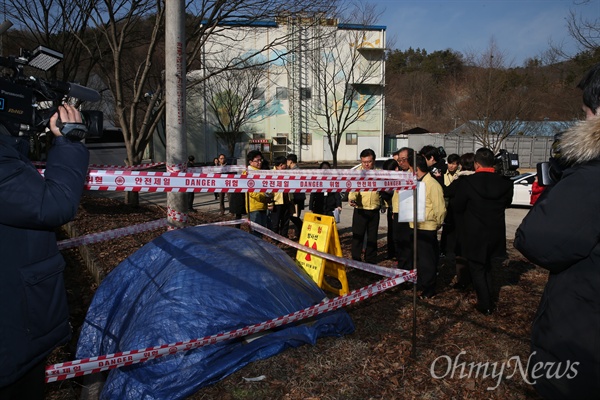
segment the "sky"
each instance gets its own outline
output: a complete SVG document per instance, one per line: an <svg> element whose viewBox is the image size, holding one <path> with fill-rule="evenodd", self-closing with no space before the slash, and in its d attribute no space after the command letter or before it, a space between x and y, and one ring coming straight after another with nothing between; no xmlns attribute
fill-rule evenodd
<svg viewBox="0 0 600 400"><path fill-rule="evenodd" d="M568 35L567 18L571 9L578 15L584 15L587 20L600 20L600 0L498 0L368 0L376 6L378 13L382 13L378 18L376 24L386 26L387 47L393 49L405 50L410 47L426 49L428 53L449 48L462 53L482 54L489 48L492 37L497 47L511 66L521 66L526 59L538 56L550 47L549 42L563 45L568 52L577 53L575 41Z"/></svg>

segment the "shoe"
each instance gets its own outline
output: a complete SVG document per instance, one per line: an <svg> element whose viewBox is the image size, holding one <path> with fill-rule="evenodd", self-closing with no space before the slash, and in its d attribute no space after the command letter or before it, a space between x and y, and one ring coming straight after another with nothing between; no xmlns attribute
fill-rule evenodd
<svg viewBox="0 0 600 400"><path fill-rule="evenodd" d="M482 308L476 305L475 307L478 312L486 316L492 315L493 314L495 310L495 306L493 304L491 308Z"/></svg>
<svg viewBox="0 0 600 400"><path fill-rule="evenodd" d="M460 283L456 282L458 283L454 283L451 287L456 290L463 291L467 290L466 289L466 285L461 283Z"/></svg>
<svg viewBox="0 0 600 400"><path fill-rule="evenodd" d="M419 295L419 299L424 300L429 299L433 299L436 295L436 293L435 292L432 292L428 293L422 293Z"/></svg>

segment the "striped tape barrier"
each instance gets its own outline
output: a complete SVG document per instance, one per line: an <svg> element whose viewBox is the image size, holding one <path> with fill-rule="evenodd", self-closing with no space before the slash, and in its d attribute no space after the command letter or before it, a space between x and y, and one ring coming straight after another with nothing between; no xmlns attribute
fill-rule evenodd
<svg viewBox="0 0 600 400"><path fill-rule="evenodd" d="M354 191L405 190L414 190L416 180L413 174L407 173L382 174L375 170L373 174L319 175L306 175L250 173L246 175L181 173L169 172L91 170L88 175L85 188L89 190L155 192L235 192L331 192Z"/></svg>
<svg viewBox="0 0 600 400"><path fill-rule="evenodd" d="M252 334L277 327L331 311L359 302L405 282L416 282L416 272L384 267L346 259L303 246L273 232L268 229L248 220L235 220L212 223L207 225L235 225L243 223L249 224L250 228L274 239L317 256L351 267L389 277L375 283L353 291L345 295L326 300L316 305L267 321L226 332L187 341L116 353L51 365L46 368L46 382L53 382L104 371L138 363L170 354L186 351L227 340ZM99 234L88 235L74 240L62 241L62 249L72 247L86 243L95 243L99 241L112 239L120 235L125 236L128 231L136 233L144 229L149 230L166 225L166 220L163 219L126 228L118 229Z"/></svg>
<svg viewBox="0 0 600 400"><path fill-rule="evenodd" d="M119 228L103 232L90 234L82 236L64 240L58 242L58 246L59 250L63 250L85 245L92 244L108 240L112 240L118 238L147 231L154 230L168 226L168 222L166 218L138 224L122 228Z"/></svg>
<svg viewBox="0 0 600 400"><path fill-rule="evenodd" d="M364 300L407 281L407 278L413 278L414 273L407 271L405 275L401 275L393 278L387 278L351 292L346 295L326 300L320 303L292 313L259 323L230 331L191 340L105 355L51 365L46 368L46 382L53 382L95 373L139 363L171 354L187 351L209 345L275 328L341 308Z"/></svg>

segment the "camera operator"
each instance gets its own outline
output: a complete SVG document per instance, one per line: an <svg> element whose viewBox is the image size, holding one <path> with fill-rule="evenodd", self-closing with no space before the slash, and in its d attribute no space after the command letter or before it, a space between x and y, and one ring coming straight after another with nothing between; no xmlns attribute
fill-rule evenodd
<svg viewBox="0 0 600 400"><path fill-rule="evenodd" d="M517 230L514 245L528 260L550 271L548 281L541 299L532 327L531 356L527 366L536 390L543 398L597 398L600 392L600 343L598 339L600 328L600 218L600 119L600 64L596 64L585 76L577 86L583 90L583 109L586 113L586 119L562 134L560 141L560 152L561 164L567 167L556 184L545 189ZM553 371L563 371L558 375L548 370L548 365L554 365Z"/></svg>
<svg viewBox="0 0 600 400"><path fill-rule="evenodd" d="M425 157L427 164L430 170L430 175L435 178L442 187L443 188L445 187L444 176L447 170L445 159L446 155L442 147L436 147L431 145L427 145L422 147L419 153Z"/></svg>
<svg viewBox="0 0 600 400"><path fill-rule="evenodd" d="M89 158L88 150L82 143L68 139L60 133L64 123L70 128L81 123L81 115L73 106L59 106L57 113L51 117L49 124L54 143L49 152L43 178L27 157L28 141L18 136L18 132L10 131L0 122L0 253L3 259L1 268L0 296L0 399L40 399L44 398L46 358L53 348L68 341L71 333L63 273L65 263L57 247L55 229L73 219L76 213L86 177Z"/></svg>

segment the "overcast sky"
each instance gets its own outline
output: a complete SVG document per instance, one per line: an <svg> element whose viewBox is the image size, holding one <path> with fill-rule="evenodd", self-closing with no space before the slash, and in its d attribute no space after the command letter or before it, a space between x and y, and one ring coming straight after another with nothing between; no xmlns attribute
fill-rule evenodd
<svg viewBox="0 0 600 400"><path fill-rule="evenodd" d="M579 0L367 0L377 6L378 11L385 11L378 19L377 24L387 26L388 47L405 50L410 47L426 49L429 53L450 48L459 52L480 54L489 47L492 36L498 48L514 66L520 66L525 59L538 55L549 47L549 42L561 43L571 52L577 52L575 44L568 34L566 19L571 9L589 19L600 19L600 0L589 0L585 5Z"/></svg>

